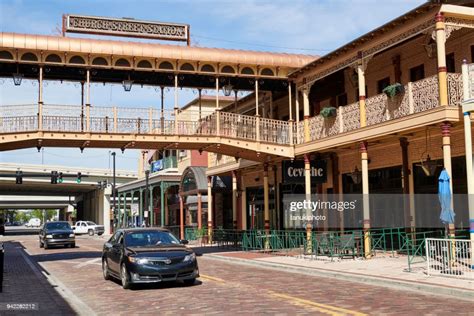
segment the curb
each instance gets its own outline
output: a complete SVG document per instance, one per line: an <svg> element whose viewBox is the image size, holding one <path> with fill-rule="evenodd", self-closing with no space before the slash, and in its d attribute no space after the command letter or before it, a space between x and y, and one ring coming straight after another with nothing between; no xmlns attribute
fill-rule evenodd
<svg viewBox="0 0 474 316"><path fill-rule="evenodd" d="M337 272L298 266L296 270L294 266L285 264L230 257L225 257L220 255L206 254L202 254L203 257L230 263L286 272L307 275L331 278L352 282L356 281L370 285L380 286L397 290L406 290L422 294L429 294L448 297L452 299L454 296L458 299L473 301L474 297L474 291L435 285L421 284L421 283L370 276L355 275L343 272Z"/></svg>
<svg viewBox="0 0 474 316"><path fill-rule="evenodd" d="M27 255L32 256L26 249L19 250L27 263L32 269L34 274L38 276L42 281L46 282L53 287L58 294L66 301L77 314L77 315L92 316L97 314L86 304L71 291L61 282L56 278L49 273L45 273L40 270L37 265L39 265L44 271L48 271L42 264L37 262L33 262Z"/></svg>

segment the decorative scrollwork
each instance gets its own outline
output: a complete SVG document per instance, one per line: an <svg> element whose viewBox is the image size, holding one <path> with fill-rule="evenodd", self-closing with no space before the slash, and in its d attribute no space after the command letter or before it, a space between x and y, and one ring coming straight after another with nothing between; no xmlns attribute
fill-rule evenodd
<svg viewBox="0 0 474 316"><path fill-rule="evenodd" d="M438 76L436 75L414 82L413 83L413 89L414 111L416 113L425 111L438 107L439 103Z"/></svg>
<svg viewBox="0 0 474 316"><path fill-rule="evenodd" d="M448 73L447 75L448 91L448 105L451 106L456 107L460 106L463 99L463 89L462 74L454 73Z"/></svg>

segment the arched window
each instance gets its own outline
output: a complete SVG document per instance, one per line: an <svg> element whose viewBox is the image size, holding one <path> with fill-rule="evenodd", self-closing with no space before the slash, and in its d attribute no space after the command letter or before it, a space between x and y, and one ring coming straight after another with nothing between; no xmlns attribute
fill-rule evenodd
<svg viewBox="0 0 474 316"><path fill-rule="evenodd" d="M204 72L215 72L215 68L212 65L206 64L202 66L201 71Z"/></svg>
<svg viewBox="0 0 474 316"><path fill-rule="evenodd" d="M272 70L268 68L264 68L261 72L261 75L266 76L274 76L274 74L273 70Z"/></svg>
<svg viewBox="0 0 474 316"><path fill-rule="evenodd" d="M180 68L181 70L186 71L193 71L195 70L193 65L189 63L184 63Z"/></svg>
<svg viewBox="0 0 474 316"><path fill-rule="evenodd" d="M152 68L152 64L148 61L146 60L142 60L137 63L137 68Z"/></svg>
<svg viewBox="0 0 474 316"><path fill-rule="evenodd" d="M122 67L130 67L130 65L129 61L123 58L118 59L115 63L115 66Z"/></svg>
<svg viewBox="0 0 474 316"><path fill-rule="evenodd" d="M165 62L161 62L159 66L159 69L172 70L174 69L173 65L169 62L167 61L163 61Z"/></svg>
<svg viewBox="0 0 474 316"><path fill-rule="evenodd" d="M73 56L69 61L69 63L74 64L85 64L85 60L80 56Z"/></svg>
<svg viewBox="0 0 474 316"><path fill-rule="evenodd" d="M106 59L102 57L97 57L93 59L92 64L93 65L104 66L108 66L108 63Z"/></svg>
<svg viewBox="0 0 474 316"><path fill-rule="evenodd" d="M62 61L61 57L56 54L51 54L47 56L45 60L47 62L61 63Z"/></svg>
<svg viewBox="0 0 474 316"><path fill-rule="evenodd" d="M6 51L0 51L0 59L2 59L13 60L14 58L12 54L10 52Z"/></svg>
<svg viewBox="0 0 474 316"><path fill-rule="evenodd" d="M241 72L241 74L248 75L254 75L254 72L252 68L248 67L244 67Z"/></svg>
<svg viewBox="0 0 474 316"><path fill-rule="evenodd" d="M234 69L230 66L227 65L225 66L221 69L221 73L235 73Z"/></svg>
<svg viewBox="0 0 474 316"><path fill-rule="evenodd" d="M38 59L36 55L32 53L26 53L22 55L21 60L26 61L38 61Z"/></svg>

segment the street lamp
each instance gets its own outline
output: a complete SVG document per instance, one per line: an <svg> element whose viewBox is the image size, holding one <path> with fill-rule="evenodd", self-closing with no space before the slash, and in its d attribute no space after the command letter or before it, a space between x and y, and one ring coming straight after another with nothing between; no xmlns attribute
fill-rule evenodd
<svg viewBox="0 0 474 316"><path fill-rule="evenodd" d="M130 75L128 75L128 80L123 80L122 84L125 91L127 92L131 91L132 86L133 84L133 80L130 80Z"/></svg>
<svg viewBox="0 0 474 316"><path fill-rule="evenodd" d="M229 83L223 86L223 91L225 96L230 96L232 92L233 86Z"/></svg>
<svg viewBox="0 0 474 316"><path fill-rule="evenodd" d="M149 203L148 199L149 191L149 175L150 171L149 170L145 170L145 200L144 198L145 204L146 213L144 214L148 215L146 217L145 223L147 224L144 226L151 226L151 223L149 222L150 216L151 215L149 211L150 211Z"/></svg>
<svg viewBox="0 0 474 316"><path fill-rule="evenodd" d="M19 67L17 63L17 69L16 73L12 74L14 85L17 86L21 85L22 80L24 75L20 73L19 72Z"/></svg>

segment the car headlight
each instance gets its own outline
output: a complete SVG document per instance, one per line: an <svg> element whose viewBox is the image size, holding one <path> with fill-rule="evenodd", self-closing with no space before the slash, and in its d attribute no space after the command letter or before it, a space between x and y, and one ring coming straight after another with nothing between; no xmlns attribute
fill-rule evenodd
<svg viewBox="0 0 474 316"><path fill-rule="evenodd" d="M150 261L146 258L138 258L130 256L129 258L128 256L129 262L133 263L142 264L146 264Z"/></svg>
<svg viewBox="0 0 474 316"><path fill-rule="evenodd" d="M51 234L49 234L45 236L47 237L45 238L51 239L49 238L53 238L53 236Z"/></svg>
<svg viewBox="0 0 474 316"><path fill-rule="evenodd" d="M76 234L73 233L69 234L69 237L74 237L75 235Z"/></svg>
<svg viewBox="0 0 474 316"><path fill-rule="evenodd" d="M196 257L195 253L191 253L191 254L185 256L183 260L183 262L191 262L195 260L196 258Z"/></svg>

